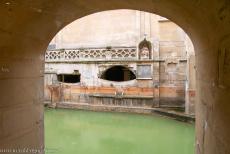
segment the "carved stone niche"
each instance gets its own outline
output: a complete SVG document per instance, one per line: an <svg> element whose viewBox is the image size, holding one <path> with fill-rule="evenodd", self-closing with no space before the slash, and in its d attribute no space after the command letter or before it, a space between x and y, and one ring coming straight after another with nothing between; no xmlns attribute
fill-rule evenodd
<svg viewBox="0 0 230 154"><path fill-rule="evenodd" d="M152 47L151 42L146 40L146 37L144 40L140 42L138 46L139 52L139 59L151 59L152 55Z"/></svg>
<svg viewBox="0 0 230 154"><path fill-rule="evenodd" d="M218 86L221 88L230 88L230 36L226 37L225 38L221 43L218 52Z"/></svg>

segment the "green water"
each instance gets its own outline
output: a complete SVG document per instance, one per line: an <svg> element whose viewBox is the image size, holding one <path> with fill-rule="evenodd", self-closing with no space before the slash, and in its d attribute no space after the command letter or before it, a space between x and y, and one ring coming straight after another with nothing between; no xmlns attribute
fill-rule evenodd
<svg viewBox="0 0 230 154"><path fill-rule="evenodd" d="M140 115L121 113L112 113L94 112L71 110L57 109L59 110L51 109L46 109L45 114L45 143L47 151L46 154L52 153L53 154L194 154L194 125L184 123L161 117L155 116Z"/></svg>

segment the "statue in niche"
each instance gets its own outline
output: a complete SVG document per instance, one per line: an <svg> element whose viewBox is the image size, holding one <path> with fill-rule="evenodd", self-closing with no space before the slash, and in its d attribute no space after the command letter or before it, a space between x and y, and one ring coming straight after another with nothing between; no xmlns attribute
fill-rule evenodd
<svg viewBox="0 0 230 154"><path fill-rule="evenodd" d="M143 46L143 47L140 52L142 53L140 53L141 57L141 58L145 59L149 59L149 50L147 46Z"/></svg>
<svg viewBox="0 0 230 154"><path fill-rule="evenodd" d="M151 59L151 51L152 47L151 46L151 42L146 40L146 37L144 40L139 43L139 59Z"/></svg>

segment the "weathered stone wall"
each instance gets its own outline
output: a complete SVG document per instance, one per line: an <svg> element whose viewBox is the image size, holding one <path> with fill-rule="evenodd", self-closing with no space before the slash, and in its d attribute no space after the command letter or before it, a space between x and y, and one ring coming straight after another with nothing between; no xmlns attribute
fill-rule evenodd
<svg viewBox="0 0 230 154"><path fill-rule="evenodd" d="M175 41L184 43L186 35L182 29L174 23L169 20L158 15L146 12L134 10L111 10L97 13L86 16L75 21L65 27L54 37L50 43L50 45L56 45L52 46L58 49L73 48L105 47L110 46L124 46L128 47L133 46L137 46L145 37L153 43L157 41L166 42L164 43ZM157 51L158 45L154 44L154 51Z"/></svg>
<svg viewBox="0 0 230 154"><path fill-rule="evenodd" d="M186 105L185 103L186 108L184 109L186 109L186 113L191 114L195 114L195 104L196 98L195 100L196 96L196 81L195 74L196 76L195 67L195 55L190 55L188 58L188 64L190 65L187 65L188 82L186 84Z"/></svg>
<svg viewBox="0 0 230 154"><path fill-rule="evenodd" d="M57 84L62 87L61 92L59 98L60 102L64 102L89 103L88 94L115 95L117 92L122 91L124 95L135 96L145 96L160 97L160 101L161 107L184 107L185 101L185 71L184 64L186 67L186 63L182 62L176 63L176 65L173 72L170 72L164 69L161 71L160 76L156 76L160 73L155 73L155 76L151 75L149 79L142 79L137 77L137 79L129 81L119 82L110 81L99 78L99 68L102 66L110 67L111 66L122 65L126 66L132 70L132 71L137 72L137 66L140 64L145 64L156 66L151 68L151 72L159 72L159 62L153 62L149 61L129 62L124 62L120 61L118 62L88 62L84 63L82 62L73 64L63 63L47 63L46 66L49 71L45 78L47 80L45 86L45 97L46 101L50 101L52 97L53 90L52 86ZM62 73L73 73L75 69L81 73L81 83L69 84L59 83L56 78L57 74ZM164 64L164 68L168 68L167 65L165 67L165 62L160 62L160 63ZM81 98L82 99L76 99L77 96ZM160 81L156 79L160 77ZM53 74L50 73L53 72Z"/></svg>
<svg viewBox="0 0 230 154"><path fill-rule="evenodd" d="M145 0L134 0L130 1L116 0L95 0L87 1L83 0L75 1L71 0L59 1L48 0L32 1L10 1L2 0L0 4L0 15L1 19L0 26L0 44L1 48L0 61L1 66L0 77L1 84L0 89L1 96L0 101L1 106L0 111L1 122L0 133L0 148L21 148L25 147L42 148L44 144L43 113L43 75L44 53L50 41L58 31L69 23L79 18L89 14L106 10L125 8L147 11L160 14L167 17L182 27L190 36L194 44L196 51L197 90L196 119L196 154L223 154L230 153L230 128L229 119L230 115L229 104L230 97L229 92L229 70L228 59L229 55L230 11L229 0L178 0L174 1L170 0L155 1Z"/></svg>
<svg viewBox="0 0 230 154"><path fill-rule="evenodd" d="M187 77L187 64L190 53L193 53L191 42L183 30L174 23L165 18L150 13L132 10L119 10L115 11L109 11L93 14L73 22L58 33L51 42L50 46L55 45L56 48L64 48L68 50L64 57L69 56L73 59L73 54L80 58L70 61L66 58L57 60L52 56L53 53L56 57L61 56L51 52L47 55L46 72L48 72L46 80L54 80L56 85L55 74L71 74L77 70L81 75L81 79L80 83L74 85L82 90L76 92L76 90L70 91L62 89L63 95L79 95L82 99L67 99L64 97L59 101L69 101L79 103L85 102L90 103L87 98L90 93L89 89L91 89L91 93L97 93L103 95L110 94L115 95L116 91L121 88L125 95L142 96L151 96L158 100L158 104L162 107L185 107L185 88ZM138 78L132 81L120 82L107 81L100 78L100 74L109 67L119 65L126 66L138 76L138 65L151 65L151 76L147 79L142 79ZM152 47L150 57L151 61L140 60L139 54L138 43L145 37L148 39ZM112 63L113 57L108 57L108 51L96 49L100 46L109 47L113 50L113 46L120 47L122 51L120 54L124 56L119 57ZM125 57L127 53L125 48L122 49L123 46L132 47L136 50L134 57ZM46 99L47 101L51 98L51 94L49 84L45 84ZM71 52L71 48L77 48L81 47L79 51ZM95 51L100 52L105 52L106 55L94 53ZM54 79L49 78L52 71ZM191 99L187 99L187 105ZM95 49L88 49L93 46ZM87 87L87 91L82 91ZM133 91L127 90L128 89L133 89ZM85 52L80 51L85 49ZM90 59L84 59L85 58L92 58ZM74 86L73 84L69 85Z"/></svg>

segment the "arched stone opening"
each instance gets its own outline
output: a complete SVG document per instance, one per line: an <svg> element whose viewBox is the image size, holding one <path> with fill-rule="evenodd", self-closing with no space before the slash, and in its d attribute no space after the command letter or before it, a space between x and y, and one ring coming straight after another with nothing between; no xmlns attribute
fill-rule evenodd
<svg viewBox="0 0 230 154"><path fill-rule="evenodd" d="M0 45L2 48L0 58L1 70L0 75L1 89L0 87L1 95L0 101L1 109L1 135L0 148L31 147L35 147L39 148L44 146L43 135L43 75L44 53L50 41L57 32L63 27L76 19L91 13L111 9L118 9L122 8L135 9L156 13L166 17L175 22L185 30L191 38L194 44L196 52L197 76L198 95L197 99L196 144L196 153L203 154L230 153L230 149L228 145L230 142L230 129L229 118L230 116L229 103L230 98L228 86L221 86L218 82L219 78L222 84L228 85L228 81L229 72L225 71L224 77L220 75L223 70L229 70L225 56L229 52L220 52L220 58L218 61L219 49L223 48L223 39L229 42L230 24L229 2L224 0L202 1L172 1L168 0L160 1L152 1L146 0L140 1L136 0L132 1L119 1L115 0L109 1L102 0L85 1L80 1L76 2L71 0L55 2L51 0L42 0L38 2L18 1L7 1L3 0L0 5L1 11L0 16L2 21L0 24L0 34L1 40Z"/></svg>
<svg viewBox="0 0 230 154"><path fill-rule="evenodd" d="M109 68L103 72L100 78L103 79L111 81L118 81L116 82L128 81L136 79L136 77L134 73L129 69L123 66L119 66L120 65L116 66L113 66Z"/></svg>

